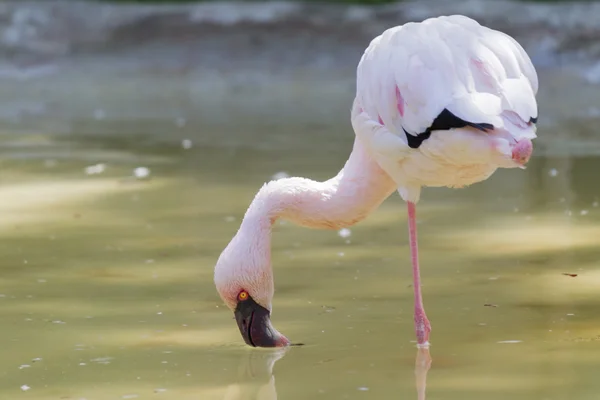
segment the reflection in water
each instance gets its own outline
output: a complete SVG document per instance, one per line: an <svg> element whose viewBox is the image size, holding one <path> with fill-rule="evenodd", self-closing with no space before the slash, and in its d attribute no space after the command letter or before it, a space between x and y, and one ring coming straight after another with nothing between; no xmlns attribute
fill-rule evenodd
<svg viewBox="0 0 600 400"><path fill-rule="evenodd" d="M426 388L427 374L431 366L432 362L431 356L428 348L418 348L415 365L415 382L418 396L418 400L426 400Z"/></svg>
<svg viewBox="0 0 600 400"><path fill-rule="evenodd" d="M283 357L291 348L287 348L267 349L252 349L241 357L237 375L236 382L227 386L223 400L277 400L277 393L273 371L274 364ZM418 348L415 363L415 385L417 393L417 400L426 400L426 395L427 375L432 363L429 348Z"/></svg>
<svg viewBox="0 0 600 400"><path fill-rule="evenodd" d="M223 400L277 400L277 395L275 381L273 374L273 367L276 362L284 356L289 349L289 348L280 348L272 350L252 349L249 353L242 356L238 370L237 383L228 386Z"/></svg>

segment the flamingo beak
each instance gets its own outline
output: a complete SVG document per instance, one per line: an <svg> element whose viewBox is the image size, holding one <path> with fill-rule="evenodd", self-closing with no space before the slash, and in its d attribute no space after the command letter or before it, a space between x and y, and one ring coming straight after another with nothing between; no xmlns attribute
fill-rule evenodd
<svg viewBox="0 0 600 400"><path fill-rule="evenodd" d="M255 347L284 347L290 344L289 340L275 329L272 325L270 319L270 311L256 303L250 296L245 300L239 301L234 312L235 317L241 334L246 344Z"/></svg>

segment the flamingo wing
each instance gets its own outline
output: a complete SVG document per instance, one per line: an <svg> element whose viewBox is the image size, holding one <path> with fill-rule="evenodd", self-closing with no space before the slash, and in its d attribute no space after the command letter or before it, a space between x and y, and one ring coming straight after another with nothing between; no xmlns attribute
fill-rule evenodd
<svg viewBox="0 0 600 400"><path fill-rule="evenodd" d="M505 128L518 139L536 137L531 129L524 129L527 125L537 122L537 104L535 98L538 88L536 71L524 49L512 38L504 33L487 28L467 17L455 15L428 19L420 23L409 23L389 29L373 40L363 54L357 69L357 92L352 113L352 121L355 131L371 150L382 156L393 156L396 160L407 155L429 137L432 131L441 131L469 126L484 132L497 128Z"/></svg>

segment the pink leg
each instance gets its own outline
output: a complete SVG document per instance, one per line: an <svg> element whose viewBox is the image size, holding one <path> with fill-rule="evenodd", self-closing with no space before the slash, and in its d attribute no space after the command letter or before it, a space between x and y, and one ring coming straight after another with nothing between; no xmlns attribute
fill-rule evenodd
<svg viewBox="0 0 600 400"><path fill-rule="evenodd" d="M415 304L414 318L416 334L418 343L418 347L429 347L429 337L431 329L431 325L424 311L421 289L420 274L418 256L417 231L416 224L416 208L415 204L407 201L408 207L409 234L410 240L411 256L413 271L413 281Z"/></svg>

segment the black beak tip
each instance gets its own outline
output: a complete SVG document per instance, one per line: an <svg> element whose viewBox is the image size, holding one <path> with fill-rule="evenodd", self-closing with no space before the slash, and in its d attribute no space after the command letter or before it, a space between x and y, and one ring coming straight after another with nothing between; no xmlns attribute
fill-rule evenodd
<svg viewBox="0 0 600 400"><path fill-rule="evenodd" d="M239 301L234 313L240 332L246 344L253 347L264 347L268 348L281 347L285 347L290 345L290 341L273 327L270 320L270 312L266 309L257 303L249 296L246 300Z"/></svg>

